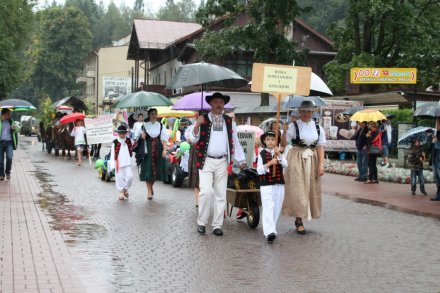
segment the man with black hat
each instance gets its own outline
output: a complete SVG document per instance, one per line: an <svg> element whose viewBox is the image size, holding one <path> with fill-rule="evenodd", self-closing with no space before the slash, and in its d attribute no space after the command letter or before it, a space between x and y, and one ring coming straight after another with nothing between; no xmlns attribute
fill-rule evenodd
<svg viewBox="0 0 440 293"><path fill-rule="evenodd" d="M233 157L239 162L241 168L245 168L246 164L244 152L240 144L235 130L236 126L231 118L223 114L224 106L229 102L230 97L217 92L209 96L206 96L206 101L212 108L210 113L200 116L195 124L191 126L188 132L190 141L195 144L196 152L196 166L199 170L200 199L199 202L199 212L197 221L198 225L197 230L200 234L204 234L210 211L211 198L214 197L214 212L212 221L213 233L218 236L223 235L222 229L226 199L227 177L227 168Z"/></svg>
<svg viewBox="0 0 440 293"><path fill-rule="evenodd" d="M119 196L119 200L125 200L129 195L128 190L132 183L133 177L133 173L131 168L132 146L130 138L126 137L128 131L127 127L123 124L118 126L116 131L120 137L113 141L111 148L110 163L110 168L111 170L115 169L115 175L116 187L120 193Z"/></svg>

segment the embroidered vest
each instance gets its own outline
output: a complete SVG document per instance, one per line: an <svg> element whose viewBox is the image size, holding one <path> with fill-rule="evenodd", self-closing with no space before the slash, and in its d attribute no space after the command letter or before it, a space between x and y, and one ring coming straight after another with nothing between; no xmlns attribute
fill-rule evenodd
<svg viewBox="0 0 440 293"><path fill-rule="evenodd" d="M212 127L212 123L209 119L209 117L206 113L204 116L204 123L200 126L199 141L195 146L196 150L196 165L197 169L202 169L204 165L207 155L208 145L210 142L210 136ZM234 152L234 147L232 135L233 134L232 123L232 118L226 115L222 115L226 123L226 128L228 137L229 149L229 156L232 161L232 156ZM212 142L215 143L222 143L220 142Z"/></svg>
<svg viewBox="0 0 440 293"><path fill-rule="evenodd" d="M114 159L117 160L118 158L121 146L121 144L118 139L115 139L113 142L115 146L115 155ZM127 144L129 152L130 158L132 155L132 144L130 139L128 138L126 138L125 143Z"/></svg>
<svg viewBox="0 0 440 293"><path fill-rule="evenodd" d="M318 133L318 139L313 143L309 146L300 138L299 129L297 122L294 122L294 124L296 132L296 138L291 140L292 145L295 146L304 147L308 147L313 148L317 146L318 141L320 134L320 128L319 123L318 123L315 121L317 133Z"/></svg>
<svg viewBox="0 0 440 293"><path fill-rule="evenodd" d="M260 183L261 186L264 186L278 184L285 184L284 179L283 172L281 164L278 164L275 166L276 170L275 177L273 177L273 166L271 166L269 172L268 172L263 175L259 175ZM265 164L272 160L273 157L272 154L264 149L260 153L260 155L263 161L263 164Z"/></svg>

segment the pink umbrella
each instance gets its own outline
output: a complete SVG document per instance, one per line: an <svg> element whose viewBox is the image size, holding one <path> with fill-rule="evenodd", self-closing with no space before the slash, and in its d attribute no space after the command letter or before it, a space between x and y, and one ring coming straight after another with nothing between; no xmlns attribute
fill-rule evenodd
<svg viewBox="0 0 440 293"><path fill-rule="evenodd" d="M210 92L193 92L195 93L188 94L184 96L176 102L172 108L174 110L187 110L191 111L206 110L208 111L211 110L210 104L206 103L205 97L214 94ZM233 109L233 106L230 102L224 106L225 109Z"/></svg>
<svg viewBox="0 0 440 293"><path fill-rule="evenodd" d="M254 132L256 135L256 137L260 137L264 132L262 129L256 126L250 125L238 125L236 129L237 131L246 132Z"/></svg>

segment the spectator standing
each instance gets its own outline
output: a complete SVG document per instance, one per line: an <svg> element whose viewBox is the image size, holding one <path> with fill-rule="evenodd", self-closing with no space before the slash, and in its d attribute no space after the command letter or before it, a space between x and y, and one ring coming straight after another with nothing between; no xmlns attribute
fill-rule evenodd
<svg viewBox="0 0 440 293"><path fill-rule="evenodd" d="M408 165L411 171L411 192L414 197L416 190L417 176L419 181L420 186L420 190L423 195L428 195L425 191L424 183L423 166L423 162L425 158L420 145L420 141L415 137L411 142L410 148L408 152Z"/></svg>
<svg viewBox="0 0 440 293"><path fill-rule="evenodd" d="M366 122L360 122L359 127L354 137L356 141L357 154L356 159L357 157L357 165L359 172L359 176L354 180L361 182L366 182L368 178L368 160L367 139L366 135L368 132L368 128Z"/></svg>

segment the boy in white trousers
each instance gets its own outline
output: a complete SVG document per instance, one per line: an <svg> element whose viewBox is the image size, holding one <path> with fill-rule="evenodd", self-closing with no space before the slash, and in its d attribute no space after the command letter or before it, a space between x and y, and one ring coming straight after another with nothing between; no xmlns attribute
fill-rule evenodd
<svg viewBox="0 0 440 293"><path fill-rule="evenodd" d="M123 200L127 199L129 195L128 190L132 183L133 177L133 173L131 168L132 146L130 138L126 137L128 130L125 125L120 125L116 131L119 135L119 138L114 140L111 147L110 163L111 169L115 169L115 173L116 189L120 192L119 196L119 200Z"/></svg>
<svg viewBox="0 0 440 293"><path fill-rule="evenodd" d="M258 155L257 170L260 180L260 191L263 211L262 216L263 232L268 242L273 242L276 237L276 225L279 218L284 198L284 183L283 168L287 167L287 161L278 150L280 137L276 143L275 139L276 135L274 131L266 131L260 138L263 148ZM275 177L273 171L273 166L275 166Z"/></svg>

